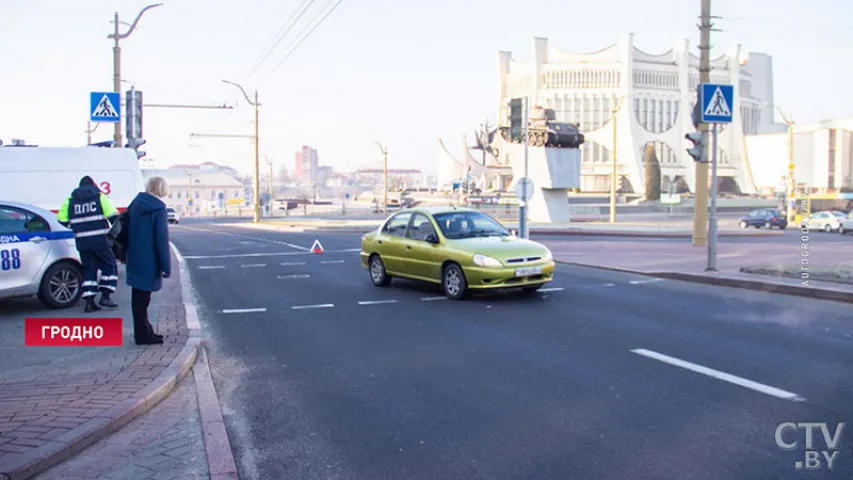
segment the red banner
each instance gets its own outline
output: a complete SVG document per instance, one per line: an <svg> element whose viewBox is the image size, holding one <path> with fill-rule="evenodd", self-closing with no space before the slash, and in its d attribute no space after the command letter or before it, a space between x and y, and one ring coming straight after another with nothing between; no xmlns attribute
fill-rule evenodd
<svg viewBox="0 0 853 480"><path fill-rule="evenodd" d="M25 346L82 346L86 347L95 346L123 346L122 318L26 318L25 323Z"/></svg>

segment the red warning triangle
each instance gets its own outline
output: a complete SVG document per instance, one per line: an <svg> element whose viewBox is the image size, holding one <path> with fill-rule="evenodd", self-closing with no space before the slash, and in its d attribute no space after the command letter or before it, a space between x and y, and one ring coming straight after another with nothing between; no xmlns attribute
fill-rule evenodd
<svg viewBox="0 0 853 480"><path fill-rule="evenodd" d="M311 252L317 254L323 253L324 251L323 247L322 246L319 241L320 240L315 240L311 248Z"/></svg>

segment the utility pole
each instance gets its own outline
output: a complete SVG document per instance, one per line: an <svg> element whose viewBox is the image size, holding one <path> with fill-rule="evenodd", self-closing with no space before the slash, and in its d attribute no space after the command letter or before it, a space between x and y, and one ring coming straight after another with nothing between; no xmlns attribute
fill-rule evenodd
<svg viewBox="0 0 853 480"><path fill-rule="evenodd" d="M706 271L716 271L717 241L717 202L718 180L717 172L718 148L718 125L714 123L712 133L712 162L711 166L712 170L711 203L710 210L709 229L708 231L710 239L708 250L708 263Z"/></svg>
<svg viewBox="0 0 853 480"><path fill-rule="evenodd" d="M253 183L254 197L254 215L253 222L257 224L260 220L260 201L259 196L260 192L259 177L259 110L258 91L254 90L254 100L253 102L241 85L227 80L223 80L224 83L235 86L240 89L248 103L254 107L254 179Z"/></svg>
<svg viewBox="0 0 853 480"><path fill-rule="evenodd" d="M797 200L794 157L794 129L793 114L786 115L779 106L773 105L779 113L783 120L787 124L788 144L788 171L787 180L788 184L787 191L787 198L786 213L789 223L793 223L797 214Z"/></svg>
<svg viewBox="0 0 853 480"><path fill-rule="evenodd" d="M121 94L121 55L120 40L124 39L130 36L135 29L142 16L147 10L164 5L161 3L145 6L138 14L126 33L120 33L119 28L120 24L118 11L114 15L114 33L107 37L114 40L113 53L113 78L114 92ZM122 134L121 130L122 126L121 119L114 124L114 139L117 148L121 148L122 144Z"/></svg>
<svg viewBox="0 0 853 480"><path fill-rule="evenodd" d="M269 212L271 216L273 213L273 206L274 208L273 201L273 161L265 156L265 160L269 167L269 179L268 183L269 193Z"/></svg>
<svg viewBox="0 0 853 480"><path fill-rule="evenodd" d="M379 146L381 153L382 151L384 162L383 172L384 194L384 202L383 213L387 216L388 202L388 168L387 153L388 155L387 147L376 141L375 143Z"/></svg>
<svg viewBox="0 0 853 480"><path fill-rule="evenodd" d="M708 191L708 185L709 175L707 162L695 162L695 185L694 218L692 246L705 246L707 241ZM699 84L710 83L710 35L712 26L711 21L711 0L701 0L700 45L700 64L699 68L700 76ZM697 129L703 133L703 145L707 145L708 125L704 123L700 123Z"/></svg>
<svg viewBox="0 0 853 480"><path fill-rule="evenodd" d="M528 180L529 170L529 113L529 97L525 96L523 100L522 141L524 145L524 178ZM527 222L528 212L528 205L529 199L525 199L520 202L519 209L519 227L521 238L528 239L529 235Z"/></svg>
<svg viewBox="0 0 853 480"><path fill-rule="evenodd" d="M91 123L91 121L87 121L87 131L86 129L87 137L87 145L91 145L92 143L92 133L94 133L98 128L101 123L96 123L94 128L92 128Z"/></svg>
<svg viewBox="0 0 853 480"><path fill-rule="evenodd" d="M192 187L193 179L192 174L188 171L186 171L188 177L187 196L188 202L187 215L190 215L192 212Z"/></svg>

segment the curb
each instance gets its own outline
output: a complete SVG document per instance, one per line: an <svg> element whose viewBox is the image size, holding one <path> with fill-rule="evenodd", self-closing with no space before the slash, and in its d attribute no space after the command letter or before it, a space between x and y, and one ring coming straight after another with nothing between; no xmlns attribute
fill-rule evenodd
<svg viewBox="0 0 853 480"><path fill-rule="evenodd" d="M94 418L42 446L27 452L11 463L10 471L0 474L0 479L5 475L11 480L26 480L74 456L96 442L110 435L137 417L147 412L171 393L190 370L198 355L199 339L190 337L181 351L166 369L154 381L144 388L133 398L128 399L110 408Z"/></svg>
<svg viewBox="0 0 853 480"><path fill-rule="evenodd" d="M201 345L198 354L200 361L196 362L193 368L193 374L206 455L210 480L235 480L239 478L239 473L237 469L222 413L221 407L210 372L206 349ZM200 332L201 327L194 299L194 293L190 280L190 272L185 259L174 243L170 242L170 246L176 257L180 272L182 296L186 313L187 326L193 332Z"/></svg>
<svg viewBox="0 0 853 480"><path fill-rule="evenodd" d="M819 299L853 304L853 294L840 291L793 285L789 285L727 277L715 277L706 275L676 272L645 272L615 267L597 266L575 262L555 261L555 263L574 266L642 275L645 276L727 287L738 288Z"/></svg>

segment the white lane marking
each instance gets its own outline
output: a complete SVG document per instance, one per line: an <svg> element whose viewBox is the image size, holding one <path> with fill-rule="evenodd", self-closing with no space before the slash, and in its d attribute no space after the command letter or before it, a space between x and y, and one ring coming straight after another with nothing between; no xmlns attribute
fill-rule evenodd
<svg viewBox="0 0 853 480"><path fill-rule="evenodd" d="M306 265L306 262L283 262L279 265L284 266L293 266Z"/></svg>
<svg viewBox="0 0 853 480"><path fill-rule="evenodd" d="M198 268L203 270L208 269L224 269L225 267L226 266L215 265L213 266L199 266Z"/></svg>
<svg viewBox="0 0 853 480"><path fill-rule="evenodd" d="M324 308L333 308L335 304L317 304L315 305L310 305L294 306L290 307L295 310L305 309Z"/></svg>
<svg viewBox="0 0 853 480"><path fill-rule="evenodd" d="M269 243L283 245L299 250L307 252L310 251L310 248L285 242L250 236L237 234L228 233L207 229L189 227L185 227L188 229L202 232L234 237L241 238L249 240ZM223 226L234 226L227 224L223 224ZM243 244L247 242L239 242Z"/></svg>
<svg viewBox="0 0 853 480"><path fill-rule="evenodd" d="M340 250L340 252L344 252L348 253L353 252L361 252L361 248L354 248L350 249Z"/></svg>
<svg viewBox="0 0 853 480"><path fill-rule="evenodd" d="M441 296L437 296L435 297L425 297L420 299L423 301L430 301L443 300L447 300L447 297Z"/></svg>
<svg viewBox="0 0 853 480"><path fill-rule="evenodd" d="M319 263L324 264L335 264L344 263L344 260L330 260L328 261L322 261Z"/></svg>
<svg viewBox="0 0 853 480"><path fill-rule="evenodd" d="M265 312L268 310L265 308L252 308L248 309L225 309L220 312L222 313L250 313Z"/></svg>
<svg viewBox="0 0 853 480"><path fill-rule="evenodd" d="M359 301L358 304L361 305L369 305L384 304L388 304L397 303L397 300L378 300L376 301Z"/></svg>
<svg viewBox="0 0 853 480"><path fill-rule="evenodd" d="M550 288L543 288L539 289L539 292L553 292L566 290L562 287L552 287Z"/></svg>
<svg viewBox="0 0 853 480"><path fill-rule="evenodd" d="M664 281L664 279L660 278L651 278L653 279L641 280L635 280L628 282L631 284L636 285L654 283Z"/></svg>
<svg viewBox="0 0 853 480"><path fill-rule="evenodd" d="M782 399L798 402L804 402L805 398L797 394L759 383L740 377L682 360L652 351L644 349L635 349L630 352L640 355L702 374L724 381L747 388Z"/></svg>
<svg viewBox="0 0 853 480"><path fill-rule="evenodd" d="M277 252L273 253L269 252L259 253L234 254L212 255L207 255L185 256L184 259L215 259L238 258L265 257L272 256L287 256L310 255L317 255L309 251L301 252ZM340 253L347 253L345 250L326 250L323 254Z"/></svg>
<svg viewBox="0 0 853 480"><path fill-rule="evenodd" d="M253 268L266 267L266 264L245 264L240 266L243 268Z"/></svg>
<svg viewBox="0 0 853 480"><path fill-rule="evenodd" d="M308 278L311 276L308 274L284 274L282 275L277 275L278 280L279 279L301 279Z"/></svg>
<svg viewBox="0 0 853 480"><path fill-rule="evenodd" d="M242 241L238 243L243 244L245 245L248 244L253 244L257 242L251 241Z"/></svg>

